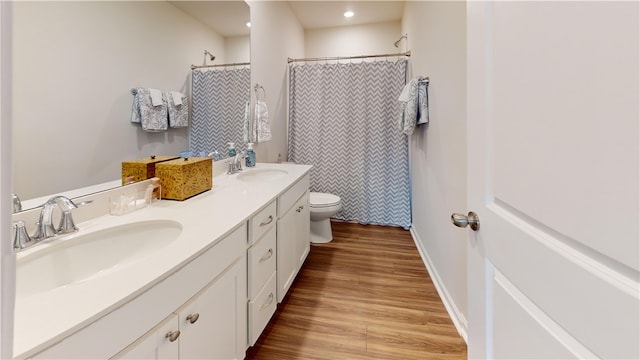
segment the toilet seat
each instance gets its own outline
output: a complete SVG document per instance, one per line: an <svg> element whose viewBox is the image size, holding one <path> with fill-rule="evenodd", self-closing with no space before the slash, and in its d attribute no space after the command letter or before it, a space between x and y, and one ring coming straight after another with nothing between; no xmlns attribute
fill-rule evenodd
<svg viewBox="0 0 640 360"><path fill-rule="evenodd" d="M338 205L341 201L340 197L332 194L315 192L310 192L310 208L321 208L332 207Z"/></svg>

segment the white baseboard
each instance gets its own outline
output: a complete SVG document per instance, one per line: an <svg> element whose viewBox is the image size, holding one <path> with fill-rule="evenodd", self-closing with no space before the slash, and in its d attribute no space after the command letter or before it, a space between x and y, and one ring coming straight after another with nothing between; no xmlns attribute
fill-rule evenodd
<svg viewBox="0 0 640 360"><path fill-rule="evenodd" d="M444 305L458 332L468 345L467 334L468 325L467 320L463 313L458 308L448 292L428 255L423 247L419 237L412 226L410 230L411 235L429 274Z"/></svg>

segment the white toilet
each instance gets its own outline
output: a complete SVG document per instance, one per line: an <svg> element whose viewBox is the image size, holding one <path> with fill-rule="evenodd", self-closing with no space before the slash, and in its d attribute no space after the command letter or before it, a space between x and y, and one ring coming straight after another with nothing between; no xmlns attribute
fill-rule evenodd
<svg viewBox="0 0 640 360"><path fill-rule="evenodd" d="M311 243L326 243L332 241L333 238L331 226L330 217L334 215L341 210L342 206L340 197L332 194L315 192L310 192L310 221Z"/></svg>

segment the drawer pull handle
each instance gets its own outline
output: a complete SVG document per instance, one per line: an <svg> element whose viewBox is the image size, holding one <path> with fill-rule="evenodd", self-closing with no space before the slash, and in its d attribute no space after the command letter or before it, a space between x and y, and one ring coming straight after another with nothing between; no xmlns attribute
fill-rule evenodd
<svg viewBox="0 0 640 360"><path fill-rule="evenodd" d="M303 205L299 206L296 210L296 212L301 212L304 208L304 206Z"/></svg>
<svg viewBox="0 0 640 360"><path fill-rule="evenodd" d="M175 341L179 338L180 334L180 331L178 330L174 331L169 331L165 336L165 338L168 338L170 342L174 342Z"/></svg>
<svg viewBox="0 0 640 360"><path fill-rule="evenodd" d="M190 314L185 318L192 324L193 324L198 321L199 317L199 313L192 313L194 314Z"/></svg>
<svg viewBox="0 0 640 360"><path fill-rule="evenodd" d="M268 224L272 223L273 219L273 216L270 215L267 220L261 223L260 224L261 228L263 226L269 225Z"/></svg>
<svg viewBox="0 0 640 360"><path fill-rule="evenodd" d="M264 255L260 258L259 263L261 263L271 258L273 254L273 251L271 247Z"/></svg>
<svg viewBox="0 0 640 360"><path fill-rule="evenodd" d="M270 293L269 298L268 296L268 301L262 305L261 304L260 310L262 310L268 307L273 303L274 297L273 293Z"/></svg>

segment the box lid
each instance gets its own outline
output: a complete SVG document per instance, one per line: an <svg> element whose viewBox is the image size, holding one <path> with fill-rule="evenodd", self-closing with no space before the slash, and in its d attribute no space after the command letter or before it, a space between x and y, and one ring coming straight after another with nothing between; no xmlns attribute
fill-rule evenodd
<svg viewBox="0 0 640 360"><path fill-rule="evenodd" d="M179 156L160 156L153 155L140 159L139 159L124 161L127 163L148 164L156 163L179 158Z"/></svg>
<svg viewBox="0 0 640 360"><path fill-rule="evenodd" d="M162 162L161 164L157 164L157 166L183 166L200 162L207 161L212 161L212 159L208 157L191 157L185 158L187 157L183 158L179 158L167 161Z"/></svg>

